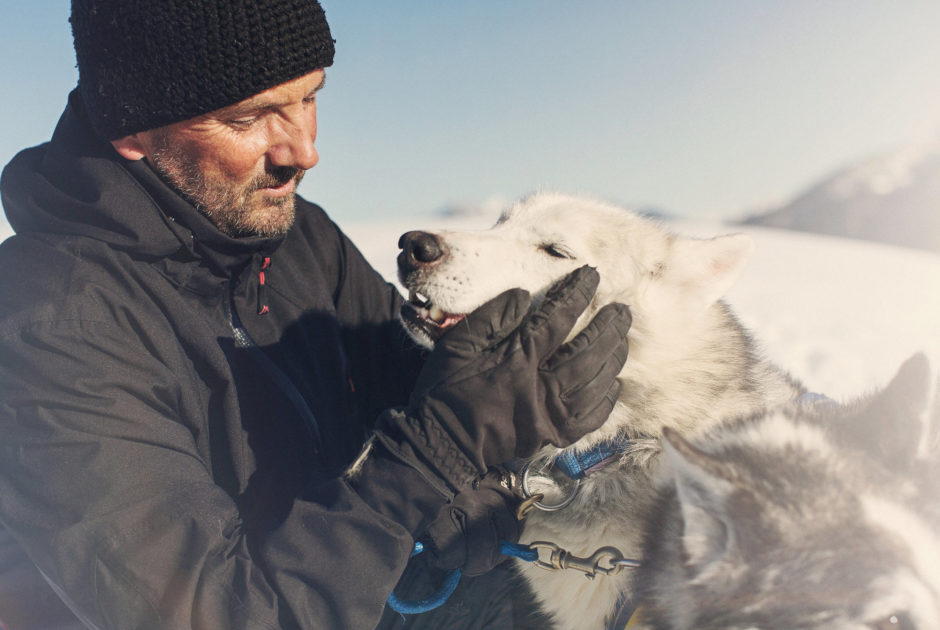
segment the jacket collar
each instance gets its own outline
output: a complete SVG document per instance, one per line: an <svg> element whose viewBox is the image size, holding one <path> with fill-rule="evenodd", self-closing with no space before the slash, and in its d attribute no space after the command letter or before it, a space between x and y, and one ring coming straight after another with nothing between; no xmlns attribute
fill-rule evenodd
<svg viewBox="0 0 940 630"><path fill-rule="evenodd" d="M250 259L268 257L275 251L283 240L283 236L273 237L249 237L233 238L220 231L188 201L165 183L144 160L132 162L124 161L124 167L141 185L169 222L171 230L184 232L184 246L198 258L207 262L213 271L228 276L240 269Z"/></svg>
<svg viewBox="0 0 940 630"><path fill-rule="evenodd" d="M145 161L129 162L117 154L110 143L96 136L86 118L80 97L74 90L50 142L21 152L4 169L2 180L3 205L10 223L16 232L40 232L94 238L135 256L155 259L178 255L181 249L204 262L214 273L228 276L251 259L271 255L284 237L266 238L259 237L233 238L221 232L186 200L163 182Z"/></svg>

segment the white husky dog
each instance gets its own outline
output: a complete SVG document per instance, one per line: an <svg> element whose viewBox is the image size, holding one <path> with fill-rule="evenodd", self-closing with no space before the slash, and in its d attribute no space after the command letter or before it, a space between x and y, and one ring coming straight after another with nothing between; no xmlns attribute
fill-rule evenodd
<svg viewBox="0 0 940 630"><path fill-rule="evenodd" d="M689 439L667 431L661 491L648 523L644 561L641 573L641 627L670 630L924 630L940 628L940 493L936 425L940 417L930 418L930 377L926 358L921 354L909 360L882 394L847 405L787 405Z"/></svg>
<svg viewBox="0 0 940 630"><path fill-rule="evenodd" d="M623 383L620 399L605 424L562 452L548 447L530 462L529 490L545 494L525 521L522 542L547 541L579 557L591 557L600 546L613 546L629 559L639 553L642 531L641 515L646 512L654 494L651 477L657 464L664 427L689 436L729 417L747 415L791 400L803 393L798 383L759 357L752 340L720 298L735 280L754 246L747 235L731 235L705 240L672 235L653 220L589 198L539 193L512 206L490 230L471 232L409 232L400 238L399 278L410 294L401 319L414 338L430 347L442 332L480 305L511 287L525 288L538 299L552 284L582 264L596 267L601 278L595 297L571 333L572 338L602 306L615 301L629 305L634 322L628 334L630 355L619 377ZM563 630L600 629L620 615L633 590L631 570L590 580L576 570L546 571L530 563L519 563L543 608Z"/></svg>

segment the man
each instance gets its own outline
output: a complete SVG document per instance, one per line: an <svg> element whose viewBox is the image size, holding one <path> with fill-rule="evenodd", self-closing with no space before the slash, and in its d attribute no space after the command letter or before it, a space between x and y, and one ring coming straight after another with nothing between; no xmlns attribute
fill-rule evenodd
<svg viewBox="0 0 940 630"><path fill-rule="evenodd" d="M582 268L558 286L530 316L528 296L513 290L482 307L442 338L424 366L395 323L401 299L372 269L321 209L295 195L302 173L316 164L316 99L335 49L323 11L315 0L205 0L198 2L73 0L71 17L80 79L50 142L19 154L2 173L3 205L16 234L0 247L0 549L24 551L49 587L88 628L372 628L381 620L384 602L404 571L415 540L426 536L441 562L483 572L498 562L497 539L515 536L506 493L494 479L492 468L548 443L567 445L605 420L619 386L614 378L626 359L627 308L608 307L569 345L562 341L594 292L596 273ZM16 630L46 611L0 598L0 620Z"/></svg>

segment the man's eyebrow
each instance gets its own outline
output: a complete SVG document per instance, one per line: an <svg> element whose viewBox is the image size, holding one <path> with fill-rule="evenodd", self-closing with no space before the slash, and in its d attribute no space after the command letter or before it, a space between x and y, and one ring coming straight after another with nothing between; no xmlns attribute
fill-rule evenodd
<svg viewBox="0 0 940 630"><path fill-rule="evenodd" d="M235 115L250 112L276 109L281 103L267 101L257 96L239 102L219 110L219 114L230 115ZM309 98L319 92L325 86L326 78L325 72L319 83L306 94L305 98Z"/></svg>

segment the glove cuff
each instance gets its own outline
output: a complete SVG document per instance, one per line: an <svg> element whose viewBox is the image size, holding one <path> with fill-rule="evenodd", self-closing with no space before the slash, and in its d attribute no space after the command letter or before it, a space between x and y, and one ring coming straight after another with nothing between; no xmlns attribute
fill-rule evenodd
<svg viewBox="0 0 940 630"><path fill-rule="evenodd" d="M435 480L439 484L443 482L452 496L470 485L486 472L486 467L471 460L437 419L421 413L407 413L393 409L381 416L375 438L396 458L426 475L431 484Z"/></svg>
<svg viewBox="0 0 940 630"><path fill-rule="evenodd" d="M441 509L453 501L453 495L441 480L426 470L405 461L386 447L386 443L380 440L373 440L353 470L346 473L346 480L364 502L374 510L404 527L414 537L440 516Z"/></svg>

